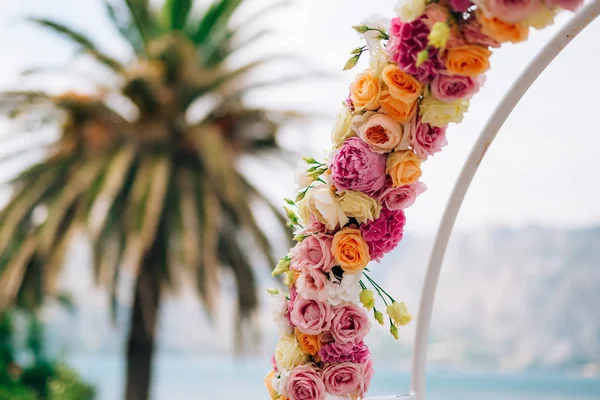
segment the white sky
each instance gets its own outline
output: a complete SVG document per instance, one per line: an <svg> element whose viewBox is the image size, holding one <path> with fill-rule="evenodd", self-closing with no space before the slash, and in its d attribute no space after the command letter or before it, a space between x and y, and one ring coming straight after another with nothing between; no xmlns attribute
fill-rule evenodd
<svg viewBox="0 0 600 400"><path fill-rule="evenodd" d="M467 197L457 224L458 229L494 224L518 226L532 224L567 226L586 226L600 222L600 188L597 182L597 153L600 146L600 127L595 119L600 113L600 55L599 51L600 19L582 33L551 65L521 102L502 130L487 155ZM277 36L267 39L255 53L282 50L305 57L306 61L338 75L325 82L303 85L299 88L285 87L254 99L274 104L296 104L330 115L328 119L292 133L305 143L309 137L314 149L325 149L334 115L347 92L347 87L356 72L339 73L351 50L359 44L358 36L349 28L371 14L378 13L390 16L395 0L297 0L295 5L264 20L275 28ZM556 26L540 32L533 32L528 43L506 46L494 53L486 85L473 101L464 123L449 130L449 146L425 164L423 179L430 188L408 212L409 229L429 232L436 227L453 184L478 133L508 87L528 62L570 16L567 12L559 17ZM0 0L0 47L2 54L0 65L0 87L18 85L17 74L20 69L33 66L70 64L72 49L61 41L27 25L21 18L26 15L54 17L96 37L104 48L126 58L127 50L107 26L99 0ZM265 0L252 0L251 6L265 4Z"/></svg>

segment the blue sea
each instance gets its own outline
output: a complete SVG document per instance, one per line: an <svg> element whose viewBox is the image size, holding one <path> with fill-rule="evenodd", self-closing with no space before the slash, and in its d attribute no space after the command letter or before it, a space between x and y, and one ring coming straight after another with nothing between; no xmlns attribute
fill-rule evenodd
<svg viewBox="0 0 600 400"><path fill-rule="evenodd" d="M253 361L243 361L226 359L203 359L199 357L166 355L157 357L152 400L229 400L233 399L260 400L268 398L262 382L269 367L268 363ZM428 377L428 400L600 400L600 379L592 379L554 374L486 374L445 371L432 371ZM122 389L124 382L124 362L118 356L85 356L69 357L69 361L77 368L84 377L96 385L99 391L99 400L116 400L122 398ZM400 394L407 393L409 386L409 372L378 370L372 384L369 396Z"/></svg>

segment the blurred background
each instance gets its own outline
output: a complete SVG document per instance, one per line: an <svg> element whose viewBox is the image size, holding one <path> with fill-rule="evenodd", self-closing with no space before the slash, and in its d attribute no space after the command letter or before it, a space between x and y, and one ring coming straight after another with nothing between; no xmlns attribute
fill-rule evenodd
<svg viewBox="0 0 600 400"><path fill-rule="evenodd" d="M267 398L262 380L268 371L277 333L267 308L266 288L279 285L268 272L290 245L282 216L283 197L294 197L294 166L303 154L323 158L333 121L355 72L341 73L349 52L360 43L351 26L376 13L391 16L395 0L299 0L283 3L267 0L112 0L0 0L0 205L0 309L0 399L105 400ZM600 21L594 22L557 58L522 100L489 152L465 201L446 258L434 315L429 374L430 399L600 400L600 190L597 179L599 65ZM475 97L463 124L449 128L449 146L424 165L423 180L429 188L409 211L405 241L372 272L415 313L435 230L455 180L476 136L505 92L534 55L572 15L563 12L552 28L532 33L528 42L495 50L485 86ZM373 329L369 339L377 371L370 395L407 393L414 323L395 342L384 329Z"/></svg>

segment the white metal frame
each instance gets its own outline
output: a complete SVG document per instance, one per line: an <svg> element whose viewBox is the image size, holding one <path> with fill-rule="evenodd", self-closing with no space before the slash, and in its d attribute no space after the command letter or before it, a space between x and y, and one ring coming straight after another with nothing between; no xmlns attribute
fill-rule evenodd
<svg viewBox="0 0 600 400"><path fill-rule="evenodd" d="M557 55L586 27L600 15L600 0L592 0L581 9L552 39L537 55L530 63L512 86L494 112L474 145L470 154L466 161L448 202L437 232L422 291L419 311L417 317L417 321L412 368L411 394L403 396L377 397L369 400L391 400L396 399L425 400L425 375L430 327L436 291L439 280L442 264L447 247L457 216L467 191L478 168L489 147L507 118L530 87Z"/></svg>

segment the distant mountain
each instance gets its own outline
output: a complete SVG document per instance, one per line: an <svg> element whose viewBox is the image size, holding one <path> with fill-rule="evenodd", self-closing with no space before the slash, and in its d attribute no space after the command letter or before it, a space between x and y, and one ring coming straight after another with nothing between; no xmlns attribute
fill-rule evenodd
<svg viewBox="0 0 600 400"><path fill-rule="evenodd" d="M477 369L524 370L544 369L590 373L599 373L600 366L600 227L582 230L567 230L536 227L522 229L488 228L454 235L448 250L435 307L430 359L435 365ZM118 351L122 346L127 320L127 307L123 306L117 329L110 326L105 297L101 291L90 290L91 280L83 275L81 266L90 261L84 246L76 246L65 280L65 286L72 289L80 310L75 317L51 307L47 319L51 327L50 336L54 348L65 348L71 351ZM234 287L231 277L223 276L225 293L220 303L221 313L211 330L201 308L192 293L185 293L177 300L169 300L162 309L160 338L162 351L179 352L226 353L232 349L232 324L230 319ZM432 242L432 237L415 238L408 235L400 247L381 264L371 268L378 279L416 313L419 294ZM401 331L400 344L390 338L387 329L374 326L369 341L379 365L408 366L414 328L414 324ZM263 338L262 345L254 351L265 357L272 351L276 333L265 305L257 317ZM260 278L265 287L274 285L266 274Z"/></svg>

